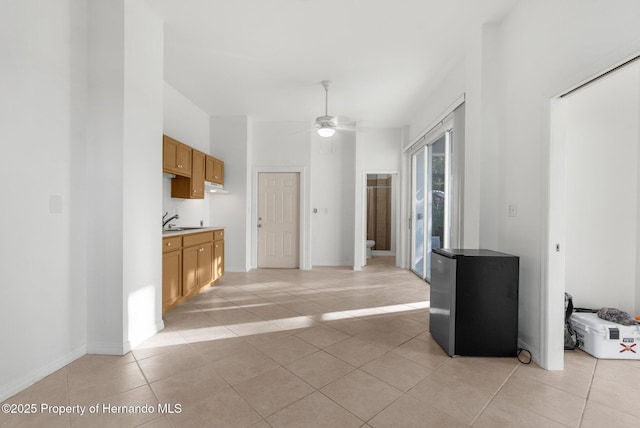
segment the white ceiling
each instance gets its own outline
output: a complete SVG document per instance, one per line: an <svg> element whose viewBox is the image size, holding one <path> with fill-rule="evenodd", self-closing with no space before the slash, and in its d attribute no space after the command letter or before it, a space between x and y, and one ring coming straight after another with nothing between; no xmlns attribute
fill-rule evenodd
<svg viewBox="0 0 640 428"><path fill-rule="evenodd" d="M469 31L483 23L500 20L516 0L148 0L165 22L165 80L210 115L247 115L257 120L311 121L324 113L324 90L319 82L326 79L332 81L329 93L329 114L346 116L365 126L394 127L406 124L415 108L424 103L427 96L451 68L462 61Z"/></svg>

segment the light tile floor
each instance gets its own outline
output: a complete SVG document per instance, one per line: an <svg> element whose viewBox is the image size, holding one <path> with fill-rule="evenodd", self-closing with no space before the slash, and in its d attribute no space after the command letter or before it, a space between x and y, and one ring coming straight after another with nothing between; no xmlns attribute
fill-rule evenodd
<svg viewBox="0 0 640 428"><path fill-rule="evenodd" d="M31 415L0 415L1 427L254 427L406 428L427 427L575 427L640 426L640 361L598 360L580 351L565 352L565 371L549 373L533 364L524 366L515 358L448 358L430 336L428 321L429 286L408 271L392 267L389 258L374 258L361 273L347 268L316 268L311 271L287 270L256 270L245 274L228 272L219 284L164 315L167 328L123 357L86 355L4 402L12 404L87 405L86 414L55 415L39 411ZM131 414L126 406L137 406ZM89 414L92 405L97 412Z"/></svg>

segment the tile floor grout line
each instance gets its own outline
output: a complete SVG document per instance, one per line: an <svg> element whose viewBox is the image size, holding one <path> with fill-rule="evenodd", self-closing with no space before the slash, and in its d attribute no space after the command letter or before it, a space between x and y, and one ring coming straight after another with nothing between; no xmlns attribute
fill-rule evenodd
<svg viewBox="0 0 640 428"><path fill-rule="evenodd" d="M352 415L357 419L363 423L359 426L361 426L368 423L365 421L345 407L336 401L334 400L318 388L317 392L321 394L326 398L347 412ZM327 386L326 384L325 387Z"/></svg>
<svg viewBox="0 0 640 428"><path fill-rule="evenodd" d="M67 396L67 404L71 405L71 394L69 382L69 372L68 370L69 364L64 367L65 377L65 381ZM71 415L67 415L68 425L71 428Z"/></svg>
<svg viewBox="0 0 640 428"><path fill-rule="evenodd" d="M498 394L503 388L516 371L520 368L520 364L517 364L497 389L491 397L470 423L469 426L473 426L473 425L484 412L493 401Z"/></svg>
<svg viewBox="0 0 640 428"><path fill-rule="evenodd" d="M589 384L587 389L587 393L585 398L583 406L578 423L577 427L581 427L584 419L584 416L589 398L591 394L591 390L597 369L599 360L596 358L590 378Z"/></svg>
<svg viewBox="0 0 640 428"><path fill-rule="evenodd" d="M359 426L367 426L368 423L382 413L384 415L391 414L395 414L393 410L388 408L392 405L394 409L398 407L397 401L401 398L406 396L416 398L409 394L413 389L413 387L406 391L389 384L375 374L367 372L362 368L371 362L388 355L394 354L397 349L402 346L411 341L418 340L416 339L424 333L408 334L399 328L389 330L388 335L398 333L407 334L408 338L392 348L388 349L389 343L384 347L384 352L379 356L370 361L363 364L358 367L354 367L340 357L327 351L326 348L320 347L312 354L323 352L352 367L351 371L333 380L327 384L317 388L295 373L289 367L275 360L271 357L259 347L251 341L247 341L246 337L254 336L258 337L262 333L253 333L249 336L241 336L234 333L232 342L240 339L250 347L246 349L253 349L262 354L274 362L277 366L271 369L284 368L286 372L290 373L305 384L310 386L308 393L267 416L263 416L256 411L258 420L249 425L273 426L267 420L267 418L287 408L296 404L319 391L323 400L328 406L330 401L339 407L334 407L335 410L341 409L347 413L354 418L353 422L359 424ZM320 315L312 313L315 311L320 310L318 306L311 305L319 305L326 308L326 312L343 312L353 310L357 308L373 308L382 305L393 306L402 304L401 298L394 298L392 294L383 290L376 288L372 288L371 297L369 297L364 293L359 291L360 285L358 281L363 276L354 276L354 278L360 278L355 281L350 283L345 273L341 273L341 278L335 277L324 282L330 287L334 287L333 280L340 281L339 286L344 287L346 295L341 303L339 298L342 294L332 288L331 293L323 293L320 285L316 285L316 281L323 282L314 276L310 277L313 282L313 288L307 287L311 294L306 294L300 291L298 296L292 295L301 303L297 310L278 302L264 301L265 305L273 305L289 309L292 313L291 317L307 317L315 321L315 324L310 327L304 328L299 328L287 327L285 323L284 329L295 331L295 333L289 333L294 337L313 346L317 346L308 341L304 338L296 335L315 326L323 326L337 330L346 335L342 340L349 340L349 338L359 338L355 337L362 332L358 330L361 326L360 322L367 322L373 319L377 319L375 323L377 325L371 328L376 331L379 327L384 330L385 324L382 320L387 316L395 327L399 327L403 326L403 318L413 320L415 319L408 316L417 313L412 310L406 313L400 311L396 313L392 312L378 314L351 316L343 321L358 321L351 326L348 322L335 324L341 326L341 328L336 327L328 320L325 322L319 320ZM574 416L580 416L572 421L565 421L565 424L578 424L574 426L580 427L588 423L594 419L594 415L601 413L599 408L590 407L590 413L586 416L586 408L589 407L590 403L595 405L590 396L597 398L600 384L595 382L597 376L599 382L605 379L609 372L603 374L597 370L600 366L605 367L608 371L609 367L604 361L600 361L596 359L594 363L589 364L590 369L583 373L583 377L580 382L581 390L579 395L570 391L575 388L566 389L565 382L553 382L554 379L561 381L566 378L552 376L549 378L536 376L536 372L531 372L528 368L522 367L518 364L511 368L505 367L508 371L506 377L496 389L492 395L490 392L485 396L488 401L484 405L477 413L470 424L477 424L479 420L485 422L489 419L495 419L494 406L502 404L506 394L501 394L502 391L506 389L510 392L509 385L518 384L522 381L521 375L527 374L527 382L531 381L568 394L581 399L581 403L576 401ZM342 405L327 395L321 390L332 383L338 381L349 373L353 373L356 369L399 391L400 395L391 402L378 411L374 405L376 413L365 421L350 411ZM260 275L246 275L246 278L237 276L238 280L231 284L226 284L227 286L219 296L214 293L208 295L212 298L221 299L227 302L234 310L238 309L247 310L242 308L242 302L246 302L247 304L254 303L253 299L259 299L262 303L263 296L252 291L258 289L262 293L264 289L259 287L265 287L272 282L274 283L272 291L276 293L283 293L283 291L279 291L277 287L282 287L281 290L286 290L285 287L306 288L301 285L299 286L295 285L296 280L286 281L278 280L276 276L262 280L260 279ZM208 317L210 313L204 302L209 300L205 298L202 302L192 302L192 307L174 319L170 326L179 329L182 327L185 331L191 329L190 325L195 326L194 322L200 321L200 316L196 315L195 319L189 319L189 315L203 313ZM180 338L182 343L190 345L183 349L188 352L195 352L203 362L202 364L206 365L215 361L208 361L206 350L211 349L208 347L201 347L197 345L199 341L215 341L218 334L217 329L211 329L211 337L206 334L199 340L198 340L189 333L185 333L186 336L191 337L194 341L185 340L187 339L176 329L177 334L176 338ZM132 350L133 363L135 361L138 368L143 376L144 384L118 392L118 394L132 390L146 385L151 389L152 395L156 401L159 401L156 392L151 386L150 378L148 378L146 373L142 370L142 365L148 366L142 362L145 358L137 358ZM78 390L71 384L71 380L74 379L74 386L76 383L76 371L73 371L73 376L68 364L64 373L64 384L67 394L66 402L71 403L71 394L77 394ZM414 287L409 284L410 288L404 288L404 284L399 284L396 280L396 283L390 284L391 289L396 290L395 286L408 290L404 295L407 301L413 301L415 294ZM427 367L432 374L439 370L448 370L447 366L451 366L453 359L446 358L437 364L433 369L431 365ZM158 348L157 352L161 352L158 354L141 351L140 356L148 355L146 358L150 358L157 355L161 355L164 346L169 346L169 341L167 344L161 343L152 344L152 348ZM158 415L157 422L163 422L170 426L176 427L180 420L171 418L171 421L168 416ZM371 342L364 340L373 347L376 339L375 335L367 335ZM419 355L425 355L425 350L429 349L422 346L416 349L409 347L415 351L420 351ZM259 316L257 317L263 320L261 322L273 324L269 318L268 314L263 317ZM429 334L423 336L423 342L428 343L434 342ZM543 409L537 409L541 412L537 414L546 419L550 418ZM244 397L240 396L249 409L255 409ZM305 355L301 357L297 357L292 361L287 363L287 365L304 358L310 355ZM234 386L231 385L223 378L224 383L229 387L234 389L226 391L236 391ZM408 323L407 327L410 332L414 327L412 323ZM196 364L188 370L196 370L201 366ZM352 407L349 400L344 402L356 410L358 407ZM424 308L415 308L416 311L424 312ZM168 377L163 377L154 381L155 383ZM332 307L343 307L343 310L336 309L332 309ZM69 427L72 425L71 418L67 422ZM582 369L582 359L577 367ZM495 400L500 393L501 395L501 400ZM168 339L173 340L171 331ZM95 366L93 370L103 370ZM158 394L162 395L162 391L158 388ZM150 377L154 375L154 372L149 372ZM344 309L345 305L349 305L349 309ZM630 408L627 408L625 414L628 414ZM582 396L585 390L586 385L586 396ZM284 282L292 283L294 285L288 285ZM264 341L256 341L256 343L264 343ZM571 360L567 361L571 368ZM548 419L554 421L559 422L557 419ZM342 330L342 324L347 331ZM218 369L214 368L215 372L219 373ZM594 384L596 388L595 393L593 390ZM311 295L311 299L304 298ZM237 349L243 350L246 348L242 347ZM330 306L325 306L325 301ZM311 381L315 378L308 377ZM79 422L74 418L74 423ZM233 299L228 301L226 297ZM240 355L238 352L232 355ZM110 373L109 369L104 373ZM428 307L426 313L428 317ZM393 319L397 317L397 322ZM495 379L500 382L500 378ZM328 392L333 392L333 390L328 390ZM282 285L274 284L277 282ZM226 349L222 346L221 350ZM277 299L274 293L274 299ZM315 300L313 297L319 297ZM294 312L299 315L293 315ZM410 361L416 361L410 358ZM297 409L291 409L292 412ZM109 361L107 360L98 360L101 361ZM351 277L351 273L347 276ZM352 284L353 288L349 288ZM213 317L209 317L214 321ZM211 350L219 348L215 347ZM573 373L569 373L573 377ZM222 326L227 326L223 323ZM394 339L389 342L394 342ZM426 351L430 354L431 351ZM327 398L329 401L324 401ZM606 406L611 409L616 409ZM306 281L300 280L304 283ZM404 355L398 354L402 357ZM341 342L339 341L333 344ZM242 286L247 285L247 287ZM631 367L636 368L636 366Z"/></svg>

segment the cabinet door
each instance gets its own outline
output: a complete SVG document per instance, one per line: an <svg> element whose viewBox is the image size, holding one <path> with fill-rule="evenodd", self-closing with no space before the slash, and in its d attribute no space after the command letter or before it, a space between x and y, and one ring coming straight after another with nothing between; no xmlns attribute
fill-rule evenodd
<svg viewBox="0 0 640 428"><path fill-rule="evenodd" d="M224 162L218 159L214 158L213 171L213 177L211 181L218 184L223 185L224 185Z"/></svg>
<svg viewBox="0 0 640 428"><path fill-rule="evenodd" d="M224 275L224 240L215 240L214 243L214 257L213 261L214 271L214 280L218 280L220 278Z"/></svg>
<svg viewBox="0 0 640 428"><path fill-rule="evenodd" d="M206 155L205 162L205 181L209 182L213 182L214 180L214 168L215 160L212 156Z"/></svg>
<svg viewBox="0 0 640 428"><path fill-rule="evenodd" d="M205 181L223 185L224 183L224 162L211 156L207 155L205 163Z"/></svg>
<svg viewBox="0 0 640 428"><path fill-rule="evenodd" d="M182 271L182 295L187 296L193 292L197 287L198 283L197 281L199 252L198 251L200 247L190 247L188 248L184 248L183 252Z"/></svg>
<svg viewBox="0 0 640 428"><path fill-rule="evenodd" d="M169 137L165 136L163 138L163 172L176 173L177 146L177 142Z"/></svg>
<svg viewBox="0 0 640 428"><path fill-rule="evenodd" d="M167 252L163 254L162 265L162 302L163 310L177 301L181 297L182 293L181 285L182 281L181 275L182 263L182 250Z"/></svg>
<svg viewBox="0 0 640 428"><path fill-rule="evenodd" d="M205 157L204 153L193 150L192 159L193 159L191 181L191 198L204 198L204 191L205 169Z"/></svg>
<svg viewBox="0 0 640 428"><path fill-rule="evenodd" d="M163 138L163 171L181 176L187 177L191 176L191 153L192 149L188 146L168 136L164 135Z"/></svg>
<svg viewBox="0 0 640 428"><path fill-rule="evenodd" d="M176 154L176 160L177 168L180 174L187 177L191 176L192 172L192 167L191 163L192 159L192 150L189 146L179 143Z"/></svg>
<svg viewBox="0 0 640 428"><path fill-rule="evenodd" d="M192 158L191 168L192 168L190 177L177 176L171 180L171 198L197 199L204 199L204 180L205 154L196 150L191 150L190 155Z"/></svg>
<svg viewBox="0 0 640 428"><path fill-rule="evenodd" d="M213 281L213 271L212 267L213 253L213 244L210 242L199 246L197 255L198 259L198 275L198 288L209 284Z"/></svg>

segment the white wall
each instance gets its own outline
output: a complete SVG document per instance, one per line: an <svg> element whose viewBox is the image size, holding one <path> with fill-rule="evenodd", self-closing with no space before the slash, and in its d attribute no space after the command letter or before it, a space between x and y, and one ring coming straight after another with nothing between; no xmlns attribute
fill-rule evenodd
<svg viewBox="0 0 640 428"><path fill-rule="evenodd" d="M358 134L360 149L360 167L356 171L356 133L339 132L331 139L322 138L310 130L311 124L300 122L253 122L247 133L248 120L244 117L212 117L212 151L225 161L225 187L230 194L210 194L212 222L227 227L226 244L226 263L230 271L243 271L257 266L255 249L257 240L255 208L252 201L255 197L256 174L261 171L296 170L303 174L301 225L302 269L310 269L313 265L353 266L356 228L356 180L365 169L400 171L401 130L369 130Z"/></svg>
<svg viewBox="0 0 640 428"><path fill-rule="evenodd" d="M503 26L500 37L504 66L502 119L504 124L500 164L503 172L505 186L501 193L496 214L505 218L505 208L508 203L517 203L518 215L499 224L499 244L503 250L520 255L520 341L534 351L534 356L544 366L562 353L562 345L557 341L547 344L539 326L547 324L549 329L556 331L562 328L563 299L561 286L555 283L545 285L543 255L551 250L552 245L546 239L548 201L549 139L549 105L552 97L629 56L640 51L640 35L637 31L637 21L640 16L640 3L627 1L618 3L616 9L597 1L569 1L561 3L547 0L535 3L521 2Z"/></svg>
<svg viewBox="0 0 640 428"><path fill-rule="evenodd" d="M84 175L84 105L86 98L86 9L83 1L70 0L54 2L5 2L0 18L0 50L2 54L0 72L0 126L5 140L2 145L6 162L0 170L0 197L4 204L0 212L0 222L6 226L2 236L6 245L0 265L0 334L3 343L0 358L0 402L86 352L86 262L85 255L86 225L85 180L79 180ZM61 199L61 213L50 213L50 198L53 194Z"/></svg>
<svg viewBox="0 0 640 428"><path fill-rule="evenodd" d="M3 341L0 399L1 401L91 350L120 354L161 327L160 240L157 228L149 227L148 214L160 212L160 181L152 179L162 156L157 142L161 135L162 75L162 23L140 2L77 0L49 2L33 0L6 4L0 19L1 44L3 53L0 124L9 143L3 147L9 161L1 171L3 200L7 202L7 209L0 210L3 224L11 225L4 234L9 250L0 269L3 307L0 316Z"/></svg>
<svg viewBox="0 0 640 428"><path fill-rule="evenodd" d="M164 87L163 116L163 133L205 153L215 156L219 156L210 150L210 116L194 104L169 84L165 82ZM171 198L171 179L163 174L162 185L162 214L169 212L167 219L177 213L181 217L169 223L181 226L199 226L202 219L204 226L219 226L210 223L210 206L209 193L205 191L205 199L190 199Z"/></svg>
<svg viewBox="0 0 640 428"><path fill-rule="evenodd" d="M292 122L255 122L253 126L253 169L255 174L261 170L284 168L301 168L305 174L302 204L305 208L301 214L303 258L301 268L308 269L312 266L353 266L356 219L355 215L356 141L355 133L339 131L331 138L320 138L315 131L309 131L313 127L310 123ZM400 131L375 130L362 140L371 145L363 159L364 165L389 169L399 157ZM397 137L398 141L396 147L388 142ZM251 221L249 230L254 231L255 221ZM257 265L253 254L253 266ZM256 234L251 238L256 242Z"/></svg>
<svg viewBox="0 0 640 428"><path fill-rule="evenodd" d="M252 150L253 154L252 177L251 185L257 187L256 177L259 172L276 171L298 171L301 175L301 203L300 224L301 228L300 245L301 256L300 269L311 269L311 213L310 202L311 182L310 178L311 164L311 136L312 130L310 124L305 122L253 122L253 139ZM251 261L251 267L257 267L257 228L251 227L252 252ZM251 225L257 225L257 204L253 205ZM252 187L252 197L256 203L257 189Z"/></svg>
<svg viewBox="0 0 640 428"><path fill-rule="evenodd" d="M123 230L123 202L122 197L124 174L123 157L124 151L123 130L124 74L124 5L122 1L104 2L88 1L89 50L87 139L88 225L88 244L96 246L87 256L87 312L88 316L87 335L88 351L94 353L121 353L123 349Z"/></svg>
<svg viewBox="0 0 640 428"><path fill-rule="evenodd" d="M211 225L225 227L225 270L232 272L247 272L251 267L251 175L252 149L252 122L247 116L232 116L228 117L211 117L211 154L225 162L225 189L230 193L226 194L209 194L210 206L210 219Z"/></svg>
<svg viewBox="0 0 640 428"><path fill-rule="evenodd" d="M123 208L123 283L124 339L126 352L163 328L162 313L162 260L158 250L162 244L158 224L149 220L157 218L161 205L162 184L158 178L157 172L162 162L163 103L163 22L149 8L145 1L126 1L124 5L125 21L124 31L125 37L124 61L125 65L124 92L124 105L123 186L122 190Z"/></svg>
<svg viewBox="0 0 640 428"><path fill-rule="evenodd" d="M618 1L615 8L605 2L572 0L559 3L549 0L520 2L498 28L469 29L473 39L469 41L463 73L453 72L437 91L424 97L432 107L420 110L411 121L411 135L416 136L436 118L446 106L462 93L466 95L466 108L464 245L468 247L490 245L520 257L520 297L519 344L531 350L535 361L547 368L559 368L548 364L556 354L562 356L562 344L546 343L543 328L555 329L562 328L563 292L552 287L548 291L544 280L545 258L549 250L546 234L547 221L549 150L549 104L552 97L620 61L640 52L640 34L637 30L637 22L640 17L640 4L634 1ZM483 81L483 70L491 70L487 62L498 60L502 66L498 87L491 88L489 83ZM489 173L493 167L499 172L500 187L489 186L484 180L496 181ZM517 203L517 217L508 217L506 208L509 203ZM485 226L496 231L497 238L479 234ZM502 131L494 137L490 123L499 123ZM496 138L498 142L483 148L482 142L488 138ZM485 197L494 202L493 207L480 204ZM492 91L493 98L482 98L485 90ZM493 217L498 222L486 223Z"/></svg>
<svg viewBox="0 0 640 428"><path fill-rule="evenodd" d="M356 133L355 174L355 202L354 209L355 217L354 240L354 269L359 270L366 262L366 218L367 212L366 180L365 176L367 172L372 173L398 173L393 177L392 202L392 231L391 236L395 241L400 235L399 196L401 189L401 181L399 175L402 159L402 133L401 128L395 129L365 129ZM391 244L391 250L396 251L396 241Z"/></svg>
<svg viewBox="0 0 640 428"><path fill-rule="evenodd" d="M573 295L574 306L590 308L615 307L636 315L640 309L636 304L636 297L639 290L636 283L639 272L637 249L639 244L637 238L639 217L638 212L638 154L640 111L640 64L634 64L610 75L566 97L566 252L566 291Z"/></svg>
<svg viewBox="0 0 640 428"><path fill-rule="evenodd" d="M355 136L353 132L343 131L338 131L333 137L329 138L320 137L314 132L311 137L311 210L317 209L317 213L311 213L311 262L313 266L353 266L354 258L355 214L355 180L354 176L355 164Z"/></svg>
<svg viewBox="0 0 640 428"><path fill-rule="evenodd" d="M87 313L88 317L87 350L91 353L122 354L162 328L161 311L161 256L157 249L161 244L161 235L150 219L161 217L161 183L155 179L161 159L162 111L162 72L163 26L159 18L151 13L146 2L117 0L106 2L90 0L88 4L89 56L87 173L89 186L88 199Z"/></svg>

